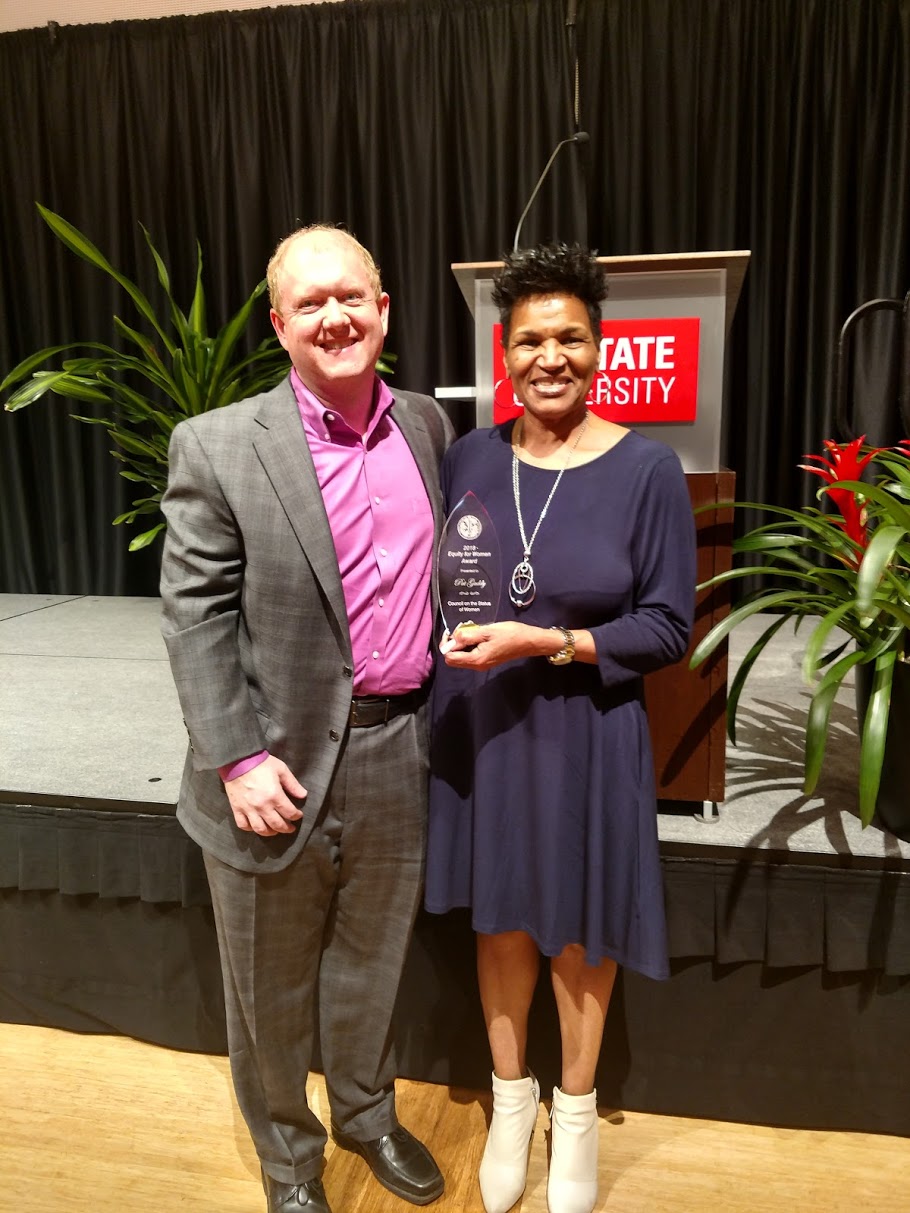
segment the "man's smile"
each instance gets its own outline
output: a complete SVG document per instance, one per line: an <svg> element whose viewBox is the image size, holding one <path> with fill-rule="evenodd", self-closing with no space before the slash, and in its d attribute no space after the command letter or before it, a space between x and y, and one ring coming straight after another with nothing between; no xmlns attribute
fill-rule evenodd
<svg viewBox="0 0 910 1213"><path fill-rule="evenodd" d="M348 349L357 344L358 340L355 336L342 339L336 339L332 341L324 341L319 343L321 349L326 352L336 354Z"/></svg>

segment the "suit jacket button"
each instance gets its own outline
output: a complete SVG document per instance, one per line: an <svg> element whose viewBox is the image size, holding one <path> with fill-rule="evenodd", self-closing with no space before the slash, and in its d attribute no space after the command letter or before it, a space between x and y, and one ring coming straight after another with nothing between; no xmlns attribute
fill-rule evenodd
<svg viewBox="0 0 910 1213"><path fill-rule="evenodd" d="M344 678L351 678L353 674L353 670L351 666L345 665L342 671Z"/></svg>
<svg viewBox="0 0 910 1213"><path fill-rule="evenodd" d="M329 734L330 739L337 742L340 738L339 732L333 729Z"/></svg>

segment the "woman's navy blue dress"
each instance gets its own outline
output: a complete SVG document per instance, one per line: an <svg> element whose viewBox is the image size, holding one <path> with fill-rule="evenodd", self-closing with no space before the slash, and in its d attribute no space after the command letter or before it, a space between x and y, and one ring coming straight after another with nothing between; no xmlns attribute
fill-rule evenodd
<svg viewBox="0 0 910 1213"><path fill-rule="evenodd" d="M511 425L472 432L450 447L443 465L443 488L448 510L472 489L494 520L502 549L503 589L497 618L593 632L599 663L554 666L541 657L514 660L484 673L454 669L439 660L432 700L432 742L426 904L433 913L469 905L476 932L526 931L546 956L558 955L568 943L582 943L590 965L606 957L653 977L666 977L668 966L652 757L643 701L642 675L679 659L685 652L695 602L694 526L687 486L676 454L666 445L630 432L596 460L566 470L533 545L531 557L538 592L532 605L520 611L508 599L508 580L522 553L511 480ZM558 472L519 463L524 529L529 537Z"/></svg>

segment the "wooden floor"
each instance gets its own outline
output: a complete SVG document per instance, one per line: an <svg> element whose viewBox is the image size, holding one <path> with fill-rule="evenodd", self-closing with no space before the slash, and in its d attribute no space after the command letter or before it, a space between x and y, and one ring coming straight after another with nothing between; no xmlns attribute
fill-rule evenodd
<svg viewBox="0 0 910 1213"><path fill-rule="evenodd" d="M87 1036L0 1023L0 1209L5 1213L226 1213L264 1213L257 1161L232 1096L228 1063L224 1057L174 1052L121 1037ZM910 1213L910 1140L845 1133L795 1131L602 1110L599 1208L614 1213L779 1213L854 1213L860 1207ZM485 1138L488 1094L403 1081L398 1094L399 1117L430 1145L447 1179L446 1194L431 1207L437 1213L483 1213L475 1177ZM333 1148L329 1142L324 1180L334 1213L403 1213L411 1207L378 1187L360 1158ZM543 1108L532 1148L529 1180L520 1213L546 1213L546 1116ZM312 1106L327 1124L328 1113L322 1080L314 1077L309 1088Z"/></svg>

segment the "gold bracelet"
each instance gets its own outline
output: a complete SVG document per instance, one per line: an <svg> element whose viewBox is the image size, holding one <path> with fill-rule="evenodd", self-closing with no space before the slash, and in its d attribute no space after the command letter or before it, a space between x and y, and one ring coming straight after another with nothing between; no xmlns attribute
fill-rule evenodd
<svg viewBox="0 0 910 1213"><path fill-rule="evenodd" d="M549 630L556 630L562 634L564 642L563 647L556 653L548 656L547 659L552 665L564 665L573 661L575 654L575 636L569 629L556 625Z"/></svg>

